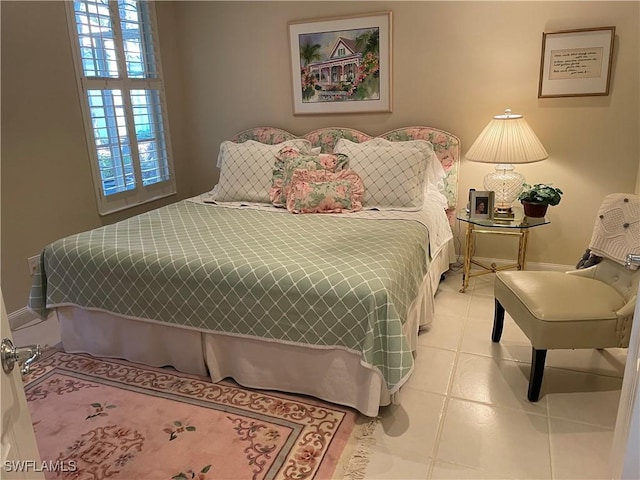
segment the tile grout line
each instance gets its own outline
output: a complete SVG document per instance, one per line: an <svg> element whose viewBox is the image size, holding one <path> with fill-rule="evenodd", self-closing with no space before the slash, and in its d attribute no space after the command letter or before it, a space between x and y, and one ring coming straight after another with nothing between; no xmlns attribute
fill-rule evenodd
<svg viewBox="0 0 640 480"><path fill-rule="evenodd" d="M547 400L547 440L548 440L547 444L549 456L549 468L551 479L555 479L553 464L553 452L551 434L551 418L549 414L549 406Z"/></svg>
<svg viewBox="0 0 640 480"><path fill-rule="evenodd" d="M464 335L470 323L471 302L476 298L483 297L491 298L487 295L479 295L475 290L477 285L473 284L473 289L466 290L471 294L471 298L466 308L466 315L462 324L462 329L458 338L454 361L443 408L442 413L432 451L431 461L429 465L427 479L431 479L434 474L437 457L444 430L444 423L448 417L451 400L459 398L451 394L454 380L461 359ZM511 410L539 417L546 416L547 434L548 471L551 479L556 480L562 471L562 465L555 464L555 460L563 460L564 458L561 454L553 455L555 442L552 437L552 423L557 420L574 424L601 428L610 431L614 429L608 426L552 415L548 399L545 400L546 404L545 412L533 412L506 406L499 406L462 398L458 399L482 405L488 405L494 408ZM549 366L548 368L577 374L594 375L599 378L617 379L622 378L614 373L588 371L564 366L555 367ZM515 363L530 364L530 362L513 359L503 359ZM445 463L465 467L465 465L446 460L439 460ZM491 358L491 355L484 355L470 352L467 354ZM468 468L475 468L469 464Z"/></svg>
<svg viewBox="0 0 640 480"><path fill-rule="evenodd" d="M451 398L451 392L459 360L464 334L468 320L469 311L471 303L471 300L469 299L465 312L457 343L454 360L447 386L445 397L442 409L442 414L439 421L433 448L431 454L431 461L427 473L427 480L432 478L441 439L443 433L444 423L446 419L450 400Z"/></svg>

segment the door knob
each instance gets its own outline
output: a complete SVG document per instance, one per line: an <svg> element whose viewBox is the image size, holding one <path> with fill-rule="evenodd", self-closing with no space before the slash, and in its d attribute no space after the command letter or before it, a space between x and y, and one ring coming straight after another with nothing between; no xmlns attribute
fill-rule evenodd
<svg viewBox="0 0 640 480"><path fill-rule="evenodd" d="M4 338L1 343L0 348L0 356L3 370L7 373L10 373L17 362L19 366L22 366L21 372L24 376L29 373L30 367L34 362L38 360L41 354L41 350L40 345L31 345L23 347L15 347L9 338Z"/></svg>
<svg viewBox="0 0 640 480"><path fill-rule="evenodd" d="M630 269L632 265L640 265L640 255L630 254L628 254L626 258L625 267Z"/></svg>

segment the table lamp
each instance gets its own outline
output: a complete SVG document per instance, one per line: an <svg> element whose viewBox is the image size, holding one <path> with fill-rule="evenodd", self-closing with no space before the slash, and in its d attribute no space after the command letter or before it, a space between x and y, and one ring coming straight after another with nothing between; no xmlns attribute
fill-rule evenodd
<svg viewBox="0 0 640 480"><path fill-rule="evenodd" d="M513 164L530 163L540 161L548 158L548 153L522 115L512 114L510 109L505 109L505 113L494 117L479 135L464 157L471 161L496 164L495 171L486 175L483 182L485 190L495 191L495 208L494 217L499 218L514 218L511 206L522 190L525 179L523 175L515 171Z"/></svg>

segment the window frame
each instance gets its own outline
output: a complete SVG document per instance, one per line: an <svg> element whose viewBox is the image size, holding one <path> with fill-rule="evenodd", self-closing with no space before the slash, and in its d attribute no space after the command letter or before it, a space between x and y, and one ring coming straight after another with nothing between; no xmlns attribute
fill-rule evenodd
<svg viewBox="0 0 640 480"><path fill-rule="evenodd" d="M117 1L109 0L109 5L119 77L85 77L82 61L73 0L65 2L68 31L72 47L73 59L82 114L88 154L99 215L103 216L173 195L177 192L166 100L164 86L164 80L159 43L155 2L145 2L152 41L155 72L155 78L130 78L127 74L122 33ZM108 195L104 194L90 103L88 95L88 90L120 90L127 127L127 134L131 152L133 169L136 182L134 188ZM131 92L136 90L157 91L163 132L166 152L168 179L147 185L143 184L142 169L138 146L140 142L135 133L134 112L131 99Z"/></svg>

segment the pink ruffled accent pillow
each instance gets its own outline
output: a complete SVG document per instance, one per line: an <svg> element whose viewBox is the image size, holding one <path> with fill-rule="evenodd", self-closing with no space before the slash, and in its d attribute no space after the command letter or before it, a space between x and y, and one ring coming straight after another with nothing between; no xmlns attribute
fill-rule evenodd
<svg viewBox="0 0 640 480"><path fill-rule="evenodd" d="M347 169L336 172L321 170L313 170L297 169L293 173L288 189L286 201L286 208L293 213L331 213L354 212L362 210L362 197L364 193L364 186L361 178L353 170Z"/></svg>
<svg viewBox="0 0 640 480"><path fill-rule="evenodd" d="M294 172L299 169L335 172L346 168L348 164L348 159L346 155L340 154L305 154L293 148L285 146L277 153L272 176L272 184L269 193L270 200L275 206L286 207L287 193Z"/></svg>

